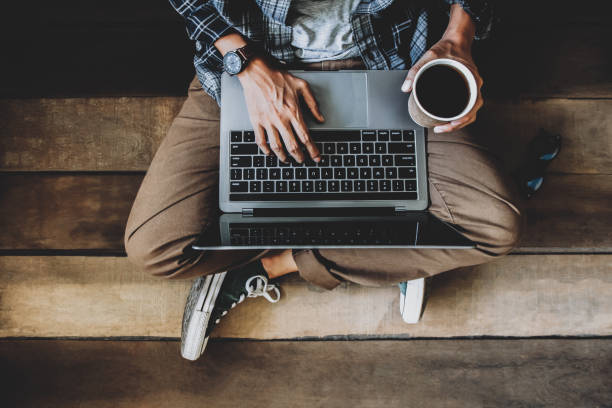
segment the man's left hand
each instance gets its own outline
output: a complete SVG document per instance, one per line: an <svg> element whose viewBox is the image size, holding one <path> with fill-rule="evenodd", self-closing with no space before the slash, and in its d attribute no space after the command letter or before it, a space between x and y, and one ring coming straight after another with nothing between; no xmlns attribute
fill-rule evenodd
<svg viewBox="0 0 612 408"><path fill-rule="evenodd" d="M401 90L406 93L411 91L415 75L422 66L428 62L435 59L444 58L452 59L460 62L467 66L474 75L477 84L478 94L476 102L473 109L464 116L449 123L434 127L434 132L439 133L454 131L464 127L470 124L476 120L477 111L483 106L483 99L480 91L483 84L483 81L473 61L470 49L471 41L466 44L461 44L461 42L448 38L443 38L435 44L411 67L403 84Z"/></svg>

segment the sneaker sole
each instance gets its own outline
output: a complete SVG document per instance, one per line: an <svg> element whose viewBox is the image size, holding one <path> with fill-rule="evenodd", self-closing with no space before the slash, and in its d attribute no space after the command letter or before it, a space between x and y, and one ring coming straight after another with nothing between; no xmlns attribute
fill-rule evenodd
<svg viewBox="0 0 612 408"><path fill-rule="evenodd" d="M189 319L186 331L183 335L183 340L181 344L181 356L188 360L195 361L201 356L208 342L208 337L204 337L207 329L209 320L222 284L226 275L226 272L216 274L207 276L205 282L199 295L196 307Z"/></svg>
<svg viewBox="0 0 612 408"><path fill-rule="evenodd" d="M400 294L400 313L405 323L410 324L414 324L418 323L422 315L424 308L425 282L425 278L422 278L411 281L409 281L406 288L406 296Z"/></svg>

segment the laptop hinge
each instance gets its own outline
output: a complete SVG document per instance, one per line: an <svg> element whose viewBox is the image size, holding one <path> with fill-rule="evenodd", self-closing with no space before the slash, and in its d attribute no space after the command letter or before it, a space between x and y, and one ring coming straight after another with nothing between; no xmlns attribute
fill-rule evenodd
<svg viewBox="0 0 612 408"><path fill-rule="evenodd" d="M254 215L254 210L251 208L243 208L242 211L242 216L249 217L253 217Z"/></svg>
<svg viewBox="0 0 612 408"><path fill-rule="evenodd" d="M394 209L395 213L402 213L407 211L409 210L405 207L407 206L403 206L399 205L401 206L395 206Z"/></svg>

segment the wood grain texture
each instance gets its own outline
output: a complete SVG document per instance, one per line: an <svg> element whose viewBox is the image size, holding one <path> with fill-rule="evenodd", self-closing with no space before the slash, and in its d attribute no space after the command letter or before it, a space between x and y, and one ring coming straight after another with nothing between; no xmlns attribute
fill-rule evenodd
<svg viewBox="0 0 612 408"><path fill-rule="evenodd" d="M204 358L194 364L179 358L178 342L49 341L0 342L0 370L5 374L3 398L10 406L31 407L196 407L349 407L354 408L377 407L606 407L612 400L612 390L609 379L612 374L612 340L562 340L371 341L365 342L210 342Z"/></svg>
<svg viewBox="0 0 612 408"><path fill-rule="evenodd" d="M3 232L0 236L0 250L20 250L81 250L94 249L123 252L123 230L136 193L142 178L141 174L68 174L6 174L0 174L0 223L3 227ZM539 194L527 202L527 226L518 250L522 251L589 252L612 252L612 175L567 175L549 174Z"/></svg>
<svg viewBox="0 0 612 408"><path fill-rule="evenodd" d="M0 100L0 171L145 171L172 121L184 101L184 97L134 98L117 98L33 99ZM612 100L585 100L563 99L528 100L517 102L494 99L487 101L473 130L481 137L483 144L488 145L501 154L511 169L515 168L522 158L528 142L543 128L562 135L564 144L560 157L551 165L550 171L568 173L609 174L612 165ZM212 113L219 110L216 105L210 107Z"/></svg>
<svg viewBox="0 0 612 408"><path fill-rule="evenodd" d="M12 171L127 171L136 170L145 171L174 118L178 113L185 98L181 97L143 98L97 98L0 100L0 169Z"/></svg>
<svg viewBox="0 0 612 408"><path fill-rule="evenodd" d="M492 263L439 275L432 279L427 308L420 324L404 325L399 313L399 289L395 286L372 288L343 284L332 291L323 291L292 275L281 280L282 300L277 304L271 304L261 298L249 300L230 312L214 332L214 337L267 339L356 335L361 336L437 337L480 336L612 335L612 274L612 255L512 255ZM0 337L26 336L43 337L49 336L92 337L140 336L178 337L185 300L191 281L169 281L144 275L124 258L102 257L32 257L0 256Z"/></svg>
<svg viewBox="0 0 612 408"><path fill-rule="evenodd" d="M123 251L123 233L129 212L143 175L121 174L89 175L68 175L46 174L28 175L18 174L0 175L0 223L3 227L0 242L0 249L94 249Z"/></svg>

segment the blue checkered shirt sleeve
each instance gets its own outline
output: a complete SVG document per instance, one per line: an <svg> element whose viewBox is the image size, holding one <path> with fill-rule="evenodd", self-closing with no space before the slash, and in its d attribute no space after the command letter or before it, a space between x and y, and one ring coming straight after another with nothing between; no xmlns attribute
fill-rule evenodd
<svg viewBox="0 0 612 408"><path fill-rule="evenodd" d="M233 27L223 18L214 5L213 1L195 0L169 0L174 9L185 19L187 33L190 39L196 41L200 41L211 45Z"/></svg>

